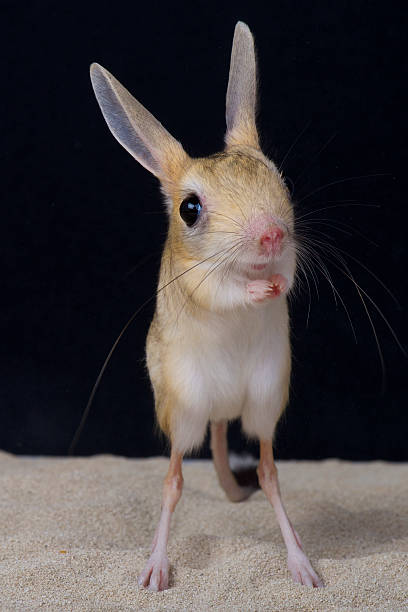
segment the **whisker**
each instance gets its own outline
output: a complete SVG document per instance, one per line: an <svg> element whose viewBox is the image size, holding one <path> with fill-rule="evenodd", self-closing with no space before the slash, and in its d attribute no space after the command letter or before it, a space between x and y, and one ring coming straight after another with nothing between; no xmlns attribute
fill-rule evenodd
<svg viewBox="0 0 408 612"><path fill-rule="evenodd" d="M399 301L393 293L381 279L370 269L358 259L342 249L336 245L336 249L346 256L349 257L359 265L375 279L391 297L397 306L401 309L402 307Z"/></svg>
<svg viewBox="0 0 408 612"><path fill-rule="evenodd" d="M300 256L297 259L297 268L303 275L303 279L305 280L308 291L308 306L306 320L306 327L308 327L309 323L311 307L311 291L310 286L309 279L304 268L304 264L302 254L298 253L295 248L296 254ZM295 278L298 283L301 282L300 278L297 273Z"/></svg>
<svg viewBox="0 0 408 612"><path fill-rule="evenodd" d="M310 257L306 247L304 244L297 242L296 253L300 256L303 263L307 268L307 270L312 278L314 283L315 288L318 299L320 298L318 287L317 278L312 266L311 266L307 257Z"/></svg>
<svg viewBox="0 0 408 612"><path fill-rule="evenodd" d="M300 230L306 230L306 234L304 231L299 231L299 226L296 229L296 233L297 237L306 237L316 235L324 236L327 240L334 241L335 238L326 233L321 230L315 228L311 229L306 226L300 226ZM334 228L343 233L347 235L352 235L345 230ZM315 225L326 225L321 223Z"/></svg>
<svg viewBox="0 0 408 612"><path fill-rule="evenodd" d="M294 181L294 186L295 188L299 180L304 174L315 162L324 150L325 150L338 134L338 132L335 132L318 151L312 159L299 174Z"/></svg>
<svg viewBox="0 0 408 612"><path fill-rule="evenodd" d="M333 293L334 299L337 306L337 298L338 298L345 312L349 322L354 338L354 339L357 344L357 338L355 328L351 318L350 313L343 299L338 290L335 286L327 267L322 260L319 254L309 245L302 245L306 252L309 256L315 263L318 269L322 275L327 281Z"/></svg>
<svg viewBox="0 0 408 612"><path fill-rule="evenodd" d="M369 178L381 177L388 176L392 176L388 173L378 173L374 174L371 174L342 178L319 187L308 194L299 200L297 204L301 203L312 196L332 186L355 180Z"/></svg>
<svg viewBox="0 0 408 612"><path fill-rule="evenodd" d="M351 236L354 234L357 234L369 243L376 247L380 246L375 242L369 238L359 230L353 226L337 219L333 219L331 220L323 218L312 218L305 221L301 220L300 221L296 220L296 227L300 226L302 228L308 229L309 225L323 225ZM336 225L340 225L347 228L350 231L343 230Z"/></svg>
<svg viewBox="0 0 408 612"><path fill-rule="evenodd" d="M176 318L175 324L177 324L180 315L184 309L189 300L191 300L193 295L209 275L225 261L227 260L230 251L237 247L237 243L234 243L226 252L224 249L221 255L211 266L206 272L201 280L194 289L187 297L179 311Z"/></svg>
<svg viewBox="0 0 408 612"><path fill-rule="evenodd" d="M314 229L313 226L324 226L334 230L339 231L349 236L351 236L350 226L348 226L348 230L344 230L336 226L337 220L333 220L333 221L322 218L314 218L295 222L297 234L300 229L309 232L310 228ZM334 239L331 236L330 239Z"/></svg>
<svg viewBox="0 0 408 612"><path fill-rule="evenodd" d="M213 215L217 215L228 219L237 225L243 230L244 230L244 225L237 220L232 217L229 216L222 213L220 213L216 211L207 211L207 213Z"/></svg>
<svg viewBox="0 0 408 612"><path fill-rule="evenodd" d="M376 343L383 374L383 385L385 378L385 367L383 355L374 323L370 314L363 296L370 302L386 325L402 353L407 357L407 352L399 340L395 331L378 305L368 293L358 284L341 254L339 254L338 249L331 244L319 243L319 240L316 246L317 246L327 251L331 257L328 261L343 275L352 282L359 296L367 315L374 337Z"/></svg>
<svg viewBox="0 0 408 612"><path fill-rule="evenodd" d="M220 279L214 295L215 296L217 295L218 291L225 279L230 273L237 260L240 253L241 247L245 246L244 245L244 241L243 243L238 245L237 249L229 255L229 260L225 263L223 271L222 271Z"/></svg>
<svg viewBox="0 0 408 612"><path fill-rule="evenodd" d="M153 257L158 254L162 252L162 249L158 250L156 250L149 254L148 254L141 258L138 263L127 272L123 275L122 280L126 279Z"/></svg>
<svg viewBox="0 0 408 612"><path fill-rule="evenodd" d="M355 280L344 261L341 262L344 265L346 272L339 266L335 262L331 261L332 265L333 265L352 282L359 296L365 311L371 327L375 341L381 366L382 378L382 382L381 389L383 394L385 390L385 363L383 354L376 329L372 318L362 294L363 292L375 307L389 327L397 342L399 345L399 342L394 333L394 331L391 327L381 311L376 304L360 286Z"/></svg>
<svg viewBox="0 0 408 612"><path fill-rule="evenodd" d="M227 261L230 256L230 252L233 251L234 253L238 250L239 250L242 245L241 241L239 241L233 245L232 246L226 253L226 257L221 260L221 262L214 266L214 265L206 272L204 276L189 296L191 298L192 296L195 292L212 272L216 269L226 261Z"/></svg>
<svg viewBox="0 0 408 612"><path fill-rule="evenodd" d="M397 335L393 328L384 314L377 304L365 290L361 288L361 286L356 282L352 276L348 276L340 267L337 268L352 281L356 288L358 288L365 296L376 310L388 328L398 346L405 357L408 357L407 353L405 349L399 340ZM349 271L347 266L346 270ZM335 264L332 262L333 266Z"/></svg>
<svg viewBox="0 0 408 612"><path fill-rule="evenodd" d="M233 264L236 260L242 245L238 245L233 252L229 254L227 258L216 266L215 268L211 270L201 282L200 285L207 278L218 268L222 265L224 265L224 270L222 271L220 280L214 293L215 297L224 279L230 271Z"/></svg>
<svg viewBox="0 0 408 612"><path fill-rule="evenodd" d="M307 130L310 126L313 120L309 120L308 122L301 131L295 139L289 148L284 157L278 168L279 172L281 172L285 162L288 157L295 146L299 141L303 135Z"/></svg>
<svg viewBox="0 0 408 612"><path fill-rule="evenodd" d="M355 328L353 323L351 317L350 313L341 295L337 289L334 285L332 278L329 272L327 267L322 260L318 253L314 253L317 262L318 261L321 267L321 271L326 279L329 283L332 289L336 294L340 301L346 313L354 338L356 345L357 343L357 337ZM337 301L335 299L336 303L337 305Z"/></svg>
<svg viewBox="0 0 408 612"><path fill-rule="evenodd" d="M191 266L163 285L144 302L134 313L122 329L111 348L104 361L92 390L87 404L82 415L80 422L76 430L68 450L68 454L72 455L81 434L87 418L95 395L105 371L116 348L124 334L140 312L162 291L178 279L205 262L216 256L224 251L224 249L219 251Z"/></svg>
<svg viewBox="0 0 408 612"><path fill-rule="evenodd" d="M195 233L194 236L205 236L209 234L230 234L235 235L241 237L241 234L237 232L232 231L214 230L203 230L203 231Z"/></svg>
<svg viewBox="0 0 408 612"><path fill-rule="evenodd" d="M381 208L380 204L360 203L352 203L355 201L350 201L350 203L344 203L338 204L331 206L327 206L312 210L302 215L297 216L297 222L305 218L322 211L329 210L336 208L349 207L364 207L377 208Z"/></svg>

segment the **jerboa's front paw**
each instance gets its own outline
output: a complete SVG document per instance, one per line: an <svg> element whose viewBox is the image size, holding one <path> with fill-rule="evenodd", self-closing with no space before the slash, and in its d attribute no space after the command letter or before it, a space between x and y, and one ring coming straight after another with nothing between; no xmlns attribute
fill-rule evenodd
<svg viewBox="0 0 408 612"><path fill-rule="evenodd" d="M287 290L287 282L284 276L280 274L275 274L268 279L259 279L251 281L247 284L247 292L249 297L252 302L257 303L265 302L265 301L279 296Z"/></svg>

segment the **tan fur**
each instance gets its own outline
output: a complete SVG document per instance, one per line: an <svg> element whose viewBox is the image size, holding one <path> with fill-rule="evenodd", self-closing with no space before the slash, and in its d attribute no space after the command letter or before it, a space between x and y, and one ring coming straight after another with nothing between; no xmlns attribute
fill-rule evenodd
<svg viewBox="0 0 408 612"><path fill-rule="evenodd" d="M289 235L293 232L293 213L287 188L275 166L261 151L256 126L256 60L252 36L246 24L239 23L235 29L226 102L227 131L225 137L226 147L224 151L206 158L192 159L186 154L181 145L107 70L94 63L91 68L91 76L96 96L112 133L135 158L160 179L169 217L169 231L162 257L156 311L148 334L146 346L147 364L154 391L157 420L164 433L172 438L176 421L188 408L183 405L183 383L179 375L183 351L199 354L217 325L222 325L223 317L238 321L245 309L254 308L245 301L245 285L242 284L242 300L236 301L236 296L225 291L226 273L223 267L220 253L223 249L234 255L237 241L242 240L249 251L255 249L255 242L244 227L263 214L275 217L286 227ZM192 193L199 195L207 217L204 231L191 232L180 217L179 204ZM285 355L281 375L282 389L282 410L287 401L290 371L290 350L285 338L289 331L282 328L279 333ZM281 328L287 327L287 305L280 307Z"/></svg>
<svg viewBox="0 0 408 612"><path fill-rule="evenodd" d="M236 146L226 149L225 153L208 158L190 160L168 197L171 203L169 232L163 253L160 273L159 288L164 286L179 275L184 274L158 294L156 312L148 334L146 349L148 367L154 390L157 419L162 430L171 438L172 415L181 404L174 386L177 370L177 360L173 348L178 348L180 340L188 333L190 343L194 342L193 333L198 334L195 341L198 352L204 336L196 332L193 321L202 325L211 320L210 313L217 309L217 300L213 298L219 287L220 277L215 273L203 282L204 273L200 265L186 273L182 273L205 258L204 247L199 240L190 243L184 239L185 226L178 212L180 203L190 190L184 188L190 181L200 183L203 193L207 194L209 200L213 199L217 214L209 218L208 231L201 239L208 243L208 235L215 231L228 232L235 228L229 219L219 215L225 215L244 221L244 215L250 215L253 207L258 211L263 207L262 203L252 202L253 194L261 194L265 202L277 202L276 212L292 229L293 225L293 214L285 185L271 162L259 150ZM221 234L221 240L215 241L207 253L217 252L225 240L225 235ZM290 373L290 358L284 373L286 390L288 389ZM287 401L288 393L286 391L282 405L282 411Z"/></svg>
<svg viewBox="0 0 408 612"><path fill-rule="evenodd" d="M162 257L155 315L149 330L146 346L147 363L154 392L158 425L171 440L170 468L163 489L162 511L149 559L139 578L140 585L156 591L168 588L169 570L167 547L171 516L182 493L182 455L202 444L210 420L215 467L221 485L232 501L244 500L251 492L238 486L228 464L227 421L240 417L244 432L260 440L259 481L276 514L288 552L288 566L295 581L312 586L323 585L303 551L299 536L290 523L280 496L276 467L273 460L272 441L276 424L288 400L291 362L288 313L286 295L293 285L296 266L296 250L293 237L293 213L288 191L276 167L261 151L256 126L256 61L252 36L247 26L239 21L235 29L226 102L226 150L207 158L191 159L181 146L145 108L102 67L93 64L91 74L95 93L109 127L121 144L142 164L160 179L169 217L169 231Z"/></svg>

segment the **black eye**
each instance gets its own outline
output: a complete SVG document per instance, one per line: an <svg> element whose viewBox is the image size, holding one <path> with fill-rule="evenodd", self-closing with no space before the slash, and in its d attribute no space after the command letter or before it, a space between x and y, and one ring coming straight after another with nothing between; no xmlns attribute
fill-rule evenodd
<svg viewBox="0 0 408 612"><path fill-rule="evenodd" d="M181 217L188 227L192 226L197 220L200 214L202 207L198 197L193 194L183 200L180 206L179 212Z"/></svg>

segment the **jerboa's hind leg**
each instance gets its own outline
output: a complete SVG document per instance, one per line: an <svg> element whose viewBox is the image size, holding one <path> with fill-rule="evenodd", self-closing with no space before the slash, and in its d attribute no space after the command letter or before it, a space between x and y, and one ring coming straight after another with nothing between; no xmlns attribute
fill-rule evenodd
<svg viewBox="0 0 408 612"><path fill-rule="evenodd" d="M181 496L183 484L182 467L182 454L176 451L172 447L168 472L164 482L162 504L162 509L160 519L153 541L151 553L150 557L138 580L140 586L146 587L150 590L155 591L161 591L168 588L169 574L169 561L167 555L167 547L171 518L177 504Z"/></svg>
<svg viewBox="0 0 408 612"><path fill-rule="evenodd" d="M215 468L220 485L224 490L229 500L233 502L239 502L248 498L255 490L253 487L243 487L239 486L231 469L229 464L228 453L227 430L228 425L226 421L219 421L217 422L211 422L211 447L213 458Z"/></svg>
<svg viewBox="0 0 408 612"><path fill-rule="evenodd" d="M261 440L260 441L260 462L258 468L258 473L260 484L268 500L274 509L288 553L288 567L295 582L314 587L320 587L324 586L322 580L315 571L304 551L298 534L291 523L282 502L279 485L277 469L274 460L271 440Z"/></svg>

